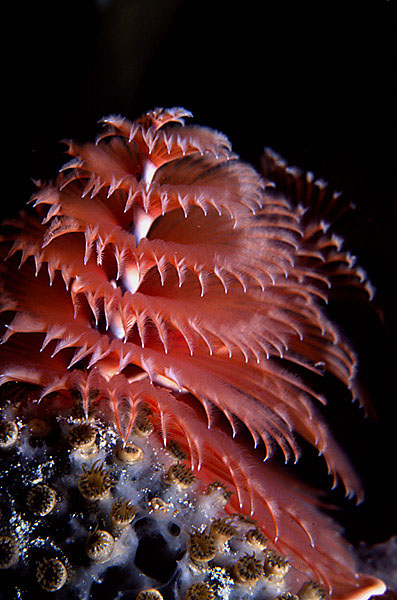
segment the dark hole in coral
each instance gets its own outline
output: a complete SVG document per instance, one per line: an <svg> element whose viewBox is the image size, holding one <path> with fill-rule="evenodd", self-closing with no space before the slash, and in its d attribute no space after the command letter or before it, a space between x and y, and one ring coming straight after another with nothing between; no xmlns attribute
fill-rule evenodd
<svg viewBox="0 0 397 600"><path fill-rule="evenodd" d="M160 533L153 533L146 536L139 542L135 559L135 565L146 575L155 579L160 582L167 582L174 572L177 566L174 556L170 555L170 551L166 540Z"/></svg>
<svg viewBox="0 0 397 600"><path fill-rule="evenodd" d="M174 522L169 522L168 526L168 530L171 535L175 537L179 536L181 530L179 526Z"/></svg>
<svg viewBox="0 0 397 600"><path fill-rule="evenodd" d="M135 565L145 575L163 583L169 581L174 574L177 568L177 561L180 557L180 548L171 548L165 536L158 530L158 526L155 519L151 518L144 518L135 523L135 528L139 541L135 557ZM178 529L180 528L175 524Z"/></svg>

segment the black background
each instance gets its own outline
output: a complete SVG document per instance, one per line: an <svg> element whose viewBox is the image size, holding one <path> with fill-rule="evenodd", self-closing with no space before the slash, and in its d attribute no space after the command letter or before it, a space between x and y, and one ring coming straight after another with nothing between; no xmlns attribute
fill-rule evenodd
<svg viewBox="0 0 397 600"><path fill-rule="evenodd" d="M50 179L65 160L61 138L92 139L98 131L97 121L104 115L117 112L131 119L156 106L182 106L192 111L196 122L225 132L242 158L258 167L265 144L283 155L290 163L312 171L343 192L357 206L354 221L350 220L342 233L377 290L376 305L383 314L383 326L372 313L352 305L336 315L359 349L362 379L378 411L378 422L363 420L358 408L337 400L329 413L343 444L347 446L367 487L367 501L357 509L348 502L340 516L352 540L382 541L395 532L396 430L396 354L395 350L396 320L394 287L396 251L396 206L392 188L393 155L391 145L395 114L395 58L393 44L395 29L393 0L348 1L243 2L168 0L120 0L101 2L70 0L63 2L17 2L3 12L3 126L3 215L14 214L33 193L32 179Z"/></svg>

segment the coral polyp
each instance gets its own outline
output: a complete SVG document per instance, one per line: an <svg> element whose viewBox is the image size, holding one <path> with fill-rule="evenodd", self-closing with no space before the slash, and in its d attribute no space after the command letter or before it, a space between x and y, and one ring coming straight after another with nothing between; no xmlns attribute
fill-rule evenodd
<svg viewBox="0 0 397 600"><path fill-rule="evenodd" d="M302 587L299 592L299 596L300 600L323 600L326 598L326 594L325 590L318 585L318 583L309 581L305 583Z"/></svg>
<svg viewBox="0 0 397 600"><path fill-rule="evenodd" d="M94 561L100 563L108 561L110 558L114 548L114 539L112 535L108 532L103 530L97 530L90 534L86 543L86 552L89 558Z"/></svg>
<svg viewBox="0 0 397 600"><path fill-rule="evenodd" d="M15 422L6 420L0 422L0 448L5 449L9 448L13 446L17 440L18 436L18 428Z"/></svg>
<svg viewBox="0 0 397 600"><path fill-rule="evenodd" d="M381 580L356 572L354 560L338 526L320 510L323 500L284 471L280 463L299 460L302 440L319 451L336 485L340 481L349 497L364 498L359 478L334 438L319 409L328 395L319 382L326 372L360 400L356 354L327 313L328 298L351 290L355 299L365 302L372 296L372 286L333 230L333 221L345 211L344 201L321 181L290 168L275 153L265 151L262 176L238 158L224 134L184 122L191 114L182 108L152 110L133 123L115 114L103 119L104 130L94 144L68 143L69 160L52 183L37 182L37 191L18 218L4 222L1 238L0 312L2 333L0 356L1 563L6 597L13 600L55 591L58 598L149 600L316 598L331 594L334 600L364 600L385 590Z"/></svg>
<svg viewBox="0 0 397 600"><path fill-rule="evenodd" d="M56 491L47 485L36 484L32 487L28 493L26 501L29 509L35 516L47 516L54 508L57 501L57 495Z"/></svg>
<svg viewBox="0 0 397 600"><path fill-rule="evenodd" d="M69 436L69 442L72 448L77 450L82 453L86 453L91 451L94 449L96 437L96 430L91 424L83 422L75 425L71 430Z"/></svg>
<svg viewBox="0 0 397 600"><path fill-rule="evenodd" d="M114 525L121 527L127 525L133 521L137 512L137 508L129 501L124 499L120 499L115 501L111 509L110 513L110 517Z"/></svg>
<svg viewBox="0 0 397 600"><path fill-rule="evenodd" d="M215 594L213 590L207 584L203 583L197 583L191 585L188 589L185 596L185 600L215 600Z"/></svg>
<svg viewBox="0 0 397 600"><path fill-rule="evenodd" d="M130 463L134 463L142 460L143 456L143 452L141 448L135 444L122 444L117 450L117 457L123 462Z"/></svg>
<svg viewBox="0 0 397 600"><path fill-rule="evenodd" d="M182 488L187 488L195 481L195 477L191 470L182 462L177 462L179 463L174 464L168 469L167 476L168 481L177 485Z"/></svg>
<svg viewBox="0 0 397 600"><path fill-rule="evenodd" d="M214 519L211 524L210 531L211 536L212 536L217 544L223 544L233 537L237 532L236 528L229 523L226 519Z"/></svg>
<svg viewBox="0 0 397 600"><path fill-rule="evenodd" d="M211 535L204 533L195 533L191 536L190 543L189 554L193 565L202 567L207 565L208 562L215 558L216 554L216 548L215 539Z"/></svg>
<svg viewBox="0 0 397 600"><path fill-rule="evenodd" d="M94 464L88 470L83 466L83 473L79 476L78 483L78 488L81 494L87 499L92 501L101 500L109 496L112 483L111 473L104 468L102 464Z"/></svg>
<svg viewBox="0 0 397 600"><path fill-rule="evenodd" d="M251 529L247 532L246 537L247 541L254 546L255 546L263 550L268 547L268 540L260 529L256 527L256 528Z"/></svg>
<svg viewBox="0 0 397 600"><path fill-rule="evenodd" d="M36 574L37 580L43 589L48 592L54 592L60 590L66 583L68 574L65 566L59 559L53 558L41 560L38 566Z"/></svg>
<svg viewBox="0 0 397 600"><path fill-rule="evenodd" d="M144 590L139 593L137 597L137 600L163 600L163 597L159 591L155 589L150 589L148 590Z"/></svg>
<svg viewBox="0 0 397 600"><path fill-rule="evenodd" d="M265 553L264 570L265 574L269 581L276 582L283 580L285 576L288 572L290 568L290 564L287 559L279 554L273 550L270 550Z"/></svg>
<svg viewBox="0 0 397 600"><path fill-rule="evenodd" d="M251 557L247 554L246 556L240 557L234 566L233 570L233 574L238 582L245 584L251 584L255 583L260 579L263 574L263 567L259 558L257 558L254 553Z"/></svg>
<svg viewBox="0 0 397 600"><path fill-rule="evenodd" d="M15 540L11 537L3 534L0 538L0 569L5 569L14 566L18 563L19 555L19 549L18 545Z"/></svg>

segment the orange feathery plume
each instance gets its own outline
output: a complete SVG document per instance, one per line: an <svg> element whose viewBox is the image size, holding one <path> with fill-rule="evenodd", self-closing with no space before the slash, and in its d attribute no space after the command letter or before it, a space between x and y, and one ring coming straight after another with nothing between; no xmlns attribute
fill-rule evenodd
<svg viewBox="0 0 397 600"><path fill-rule="evenodd" d="M344 484L347 495L363 499L360 483L348 460L334 440L315 405L325 401L292 372L291 364L317 373L330 372L356 393L356 356L324 310L330 290L349 285L368 297L372 291L363 274L328 226L343 204L321 182L287 169L280 158L267 151L263 162L266 175L276 182L261 178L250 166L241 163L222 134L205 128L183 125L188 112L178 107L170 110L156 109L133 123L115 115L104 119L106 129L95 144L69 144L70 159L52 185L40 185L31 209L24 211L18 220L8 222L2 239L5 259L2 269L1 310L6 327L0 351L1 383L16 381L37 385L41 391L38 398L51 404L56 393L67 399L74 388L80 392L87 415L92 405L113 419L122 438L127 441L141 404L149 407L165 445L171 436L189 453L192 468L203 481L217 480L237 490L229 509L253 515L267 535L298 571L322 582L338 599L366 598L385 589L381 581L355 573L354 564L336 526L318 510L316 497L246 447L237 433L244 425L257 445L263 445L268 459L278 447L287 460L300 458L299 436L314 446L324 458L330 472ZM297 205L287 198L292 189Z"/></svg>

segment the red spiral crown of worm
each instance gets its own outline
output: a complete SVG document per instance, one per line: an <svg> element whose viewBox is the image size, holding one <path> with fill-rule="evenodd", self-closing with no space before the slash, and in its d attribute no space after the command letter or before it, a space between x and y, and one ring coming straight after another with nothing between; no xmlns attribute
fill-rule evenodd
<svg viewBox="0 0 397 600"><path fill-rule="evenodd" d="M41 185L28 208L16 220L6 222L2 239L1 309L4 333L0 350L0 382L18 381L38 386L37 400L55 408L71 403L71 389L79 392L86 414L94 407L114 422L122 439L127 440L141 406L150 409L155 427L166 445L171 438L187 450L195 474L206 483L215 478L235 491L228 509L253 515L271 541L300 570L328 587L336 598L366 598L381 588L381 581L355 573L354 564L336 525L318 511L316 497L254 451L253 446L262 446L268 459L275 451L295 461L300 457L299 437L313 445L322 455L333 477L342 481L348 495L363 498L359 480L315 406L325 401L292 372L295 365L319 374L328 371L356 393L354 351L326 315L325 306L329 293L350 286L359 294L371 296L371 288L328 225L344 206L322 182L288 169L277 156L267 151L264 160L265 174L283 181L284 191L293 190L298 200L295 204L271 182L237 159L224 135L208 129L183 123L189 112L178 108L152 110L134 123L115 115L104 119L105 131L94 144L69 144L70 159L52 185ZM254 443L249 446L244 432L249 433Z"/></svg>

